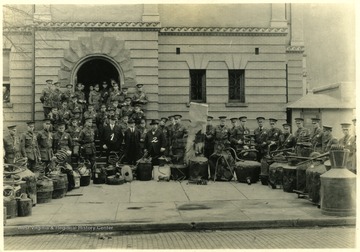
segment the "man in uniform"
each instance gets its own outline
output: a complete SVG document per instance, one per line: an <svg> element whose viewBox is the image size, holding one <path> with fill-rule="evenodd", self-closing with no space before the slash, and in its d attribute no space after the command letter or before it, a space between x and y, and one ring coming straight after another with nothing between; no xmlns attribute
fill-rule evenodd
<svg viewBox="0 0 360 252"><path fill-rule="evenodd" d="M67 133L69 133L72 139L73 143L72 152L73 156L78 157L80 149L79 136L82 129L82 128L79 124L79 120L75 118L73 118L70 120L70 124L67 130Z"/></svg>
<svg viewBox="0 0 360 252"><path fill-rule="evenodd" d="M146 153L148 153L152 159L152 165L159 165L159 157L163 155L165 151L166 144L166 140L164 135L162 131L158 128L159 122L156 120L152 120L150 124L151 126L151 130L147 132L146 136L145 137L145 147Z"/></svg>
<svg viewBox="0 0 360 252"><path fill-rule="evenodd" d="M142 119L146 120L145 114L144 113L141 109L141 105L138 103L134 105L134 110L131 116L131 120L132 119L134 120L136 125L139 125Z"/></svg>
<svg viewBox="0 0 360 252"><path fill-rule="evenodd" d="M180 115L174 115L175 123L173 129L171 143L171 148L172 154L175 158L174 162L180 164L182 164L184 161L185 150L186 144L186 140L188 132L186 128L181 124L181 120L182 116Z"/></svg>
<svg viewBox="0 0 360 252"><path fill-rule="evenodd" d="M103 81L102 85L102 89L100 91L100 95L101 99L100 97L101 104L107 104L108 99L110 94L109 91L108 85L106 81Z"/></svg>
<svg viewBox="0 0 360 252"><path fill-rule="evenodd" d="M99 137L98 136L98 131L96 123L97 112L95 111L94 106L93 104L89 104L88 106L88 110L84 112L84 118L92 118L92 124L93 122L92 127L93 129L95 134L95 138Z"/></svg>
<svg viewBox="0 0 360 252"><path fill-rule="evenodd" d="M61 119L65 122L66 126L66 127L70 124L70 120L73 116L71 111L68 106L68 103L65 99L63 102L62 100L62 105L59 111L58 110L58 115L59 113Z"/></svg>
<svg viewBox="0 0 360 252"><path fill-rule="evenodd" d="M131 97L127 96L125 99L125 102L121 109L121 114L122 116L126 115L130 118L133 112L133 107L131 105Z"/></svg>
<svg viewBox="0 0 360 252"><path fill-rule="evenodd" d="M45 169L45 174L48 174L52 159L53 155L52 142L53 144L53 135L50 129L51 127L51 123L49 119L44 119L43 122L43 129L37 133L37 140L40 152L42 164L43 162Z"/></svg>
<svg viewBox="0 0 360 252"><path fill-rule="evenodd" d="M277 119L271 118L269 118L270 129L268 130L267 139L268 151L270 152L275 150L278 149L279 145L279 138L282 133L282 131L278 128L276 126Z"/></svg>
<svg viewBox="0 0 360 252"><path fill-rule="evenodd" d="M311 132L310 136L310 140L314 149L315 152L319 152L319 154L322 150L322 138L323 132L320 126L320 119L318 118L312 118L313 129Z"/></svg>
<svg viewBox="0 0 360 252"><path fill-rule="evenodd" d="M66 161L69 163L71 163L71 156L73 148L73 141L71 136L69 133L65 132L65 127L66 123L64 122L59 122L57 126L57 133L56 131L53 135L53 150L55 154L59 151L62 150L67 152L68 153L68 157Z"/></svg>
<svg viewBox="0 0 360 252"><path fill-rule="evenodd" d="M105 154L107 159L107 161L110 154L110 152L115 152L119 155L120 148L123 141L123 135L120 128L116 123L116 117L112 115L109 119L109 124L103 127L103 128L100 133L100 145L105 152Z"/></svg>
<svg viewBox="0 0 360 252"><path fill-rule="evenodd" d="M89 104L90 104L94 105L94 109L95 111L99 111L101 102L101 94L99 90L99 84L95 84L94 90L92 90L89 94Z"/></svg>
<svg viewBox="0 0 360 252"><path fill-rule="evenodd" d="M169 155L169 134L168 127L166 125L167 120L168 122L168 118L166 117L162 117L159 123L159 129L163 132L166 142L165 146L165 150L164 155L167 156Z"/></svg>
<svg viewBox="0 0 360 252"><path fill-rule="evenodd" d="M58 82L54 82L54 88L51 97L52 107L57 107L59 110L61 106L61 101L63 97L63 93L62 92L60 89L60 83Z"/></svg>
<svg viewBox="0 0 360 252"><path fill-rule="evenodd" d="M45 119L49 119L51 121L51 125L52 125L50 128L51 131L56 131L56 127L59 122L63 120L62 119L61 116L57 107L53 107L51 111L48 115L48 118Z"/></svg>
<svg viewBox="0 0 360 252"><path fill-rule="evenodd" d="M132 103L133 105L139 103L137 104L146 105L148 103L148 99L146 94L143 90L143 84L138 84L136 85L137 89L132 98Z"/></svg>
<svg viewBox="0 0 360 252"><path fill-rule="evenodd" d="M122 87L122 90L120 96L119 102L120 106L123 106L125 102L125 99L128 95L128 88L126 87Z"/></svg>
<svg viewBox="0 0 360 252"><path fill-rule="evenodd" d="M323 129L322 144L322 149L321 153L324 153L330 151L332 145L338 144L338 140L332 136L332 128L331 126L323 125Z"/></svg>
<svg viewBox="0 0 360 252"><path fill-rule="evenodd" d="M5 154L5 158L4 162L9 164L13 164L14 163L14 159L17 158L21 157L20 146L20 138L17 136L16 131L17 133L16 125L10 125L9 127L8 125L9 134L4 137L3 140Z"/></svg>
<svg viewBox="0 0 360 252"><path fill-rule="evenodd" d="M144 153L145 145L145 138L148 131L148 128L146 126L146 120L141 118L139 126L138 124L137 126L135 122L135 124L137 128L140 132L140 142L141 152Z"/></svg>
<svg viewBox="0 0 360 252"><path fill-rule="evenodd" d="M47 80L46 81L47 86L42 90L42 94L41 95L40 100L43 105L44 114L44 118L48 118L47 117L50 112L52 107L52 103L51 98L53 91L53 80L49 80L51 79Z"/></svg>
<svg viewBox="0 0 360 252"><path fill-rule="evenodd" d="M119 90L119 86L118 84L114 84L113 89L113 90L110 94L108 101L109 106L114 100L115 102L115 100L119 102L121 99L120 94L121 96L121 91Z"/></svg>
<svg viewBox="0 0 360 252"><path fill-rule="evenodd" d="M258 127L254 130L255 146L256 150L258 151L257 156L257 160L260 162L264 155L266 154L267 150L267 142L268 132L267 128L265 128L263 124L264 124L265 118L261 116L256 118L258 125Z"/></svg>
<svg viewBox="0 0 360 252"><path fill-rule="evenodd" d="M246 127L247 117L245 116L240 116L239 119L240 124L230 136L230 140L233 144L236 152L237 153L241 152L243 149L249 149L249 144L247 136L250 134L250 130Z"/></svg>
<svg viewBox="0 0 360 252"><path fill-rule="evenodd" d="M230 147L234 149L235 149L236 145L235 141L231 141L231 137L235 132L238 126L237 123L238 118L230 118L231 127L229 128L230 140L229 138L230 142Z"/></svg>
<svg viewBox="0 0 360 252"><path fill-rule="evenodd" d="M295 118L295 122L297 127L298 128L294 134L294 136L296 140L296 148L295 150L297 155L302 156L304 156L304 152L307 155L306 149L311 147L312 146L310 140L310 133L309 129L305 128L303 124L304 123L304 119L302 118Z"/></svg>
<svg viewBox="0 0 360 252"><path fill-rule="evenodd" d="M279 149L286 149L295 148L296 144L296 140L292 133L291 132L291 125L287 123L285 123L281 126L283 126L283 133L280 135L279 140Z"/></svg>
<svg viewBox="0 0 360 252"><path fill-rule="evenodd" d="M124 140L125 146L124 145L125 155L125 159L128 164L132 165L136 164L136 161L141 158L140 135L140 134L139 130L135 127L135 123L131 118L128 122L128 129L125 130L124 136Z"/></svg>
<svg viewBox="0 0 360 252"><path fill-rule="evenodd" d="M37 162L41 161L40 153L37 140L36 135L34 132L35 122L31 121L30 121L28 122L27 123L27 132L25 132L21 135L20 140L20 147L21 153L23 157L27 157L28 167L32 172L35 172L35 167L37 163Z"/></svg>
<svg viewBox="0 0 360 252"><path fill-rule="evenodd" d="M348 169L356 174L356 166L353 167L353 163L352 159L354 154L354 145L355 137L350 133L351 125L350 123L342 123L341 125L344 136L339 140L339 145L343 146L345 148L343 149L348 149L350 152L346 165Z"/></svg>
<svg viewBox="0 0 360 252"><path fill-rule="evenodd" d="M207 122L205 134L204 149L204 156L209 159L211 155L214 151L214 140L215 128L213 124L212 125L213 117L214 116L207 116Z"/></svg>
<svg viewBox="0 0 360 252"><path fill-rule="evenodd" d="M76 97L77 95L78 103L82 104L86 104L85 93L83 91L83 87L82 83L78 83L77 86L77 90L75 92Z"/></svg>
<svg viewBox="0 0 360 252"><path fill-rule="evenodd" d="M66 85L66 89L67 88L63 93L62 97L62 101L67 101L69 103L71 100L72 95L76 94L75 93L73 90L73 85L69 83L69 84Z"/></svg>
<svg viewBox="0 0 360 252"><path fill-rule="evenodd" d="M95 171L96 150L95 147L95 134L92 125L93 118L86 118L85 121L84 127L81 131L79 135L79 142L81 146L81 153L82 157L90 161L91 169L93 175Z"/></svg>

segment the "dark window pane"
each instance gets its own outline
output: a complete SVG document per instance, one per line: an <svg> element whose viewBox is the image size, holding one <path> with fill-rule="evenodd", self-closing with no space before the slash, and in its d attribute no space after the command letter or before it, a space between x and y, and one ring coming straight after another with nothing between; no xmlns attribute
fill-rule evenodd
<svg viewBox="0 0 360 252"><path fill-rule="evenodd" d="M206 102L206 70L190 70L190 101L202 102Z"/></svg>
<svg viewBox="0 0 360 252"><path fill-rule="evenodd" d="M229 101L232 102L245 102L245 71L243 70L229 70Z"/></svg>

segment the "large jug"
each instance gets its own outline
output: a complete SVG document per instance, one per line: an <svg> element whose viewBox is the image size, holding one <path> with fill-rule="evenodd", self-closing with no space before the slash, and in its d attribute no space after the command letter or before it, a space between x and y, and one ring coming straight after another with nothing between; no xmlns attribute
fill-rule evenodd
<svg viewBox="0 0 360 252"><path fill-rule="evenodd" d="M26 194L21 194L21 195L17 203L18 205L18 216L30 216L32 213L32 200L28 198Z"/></svg>

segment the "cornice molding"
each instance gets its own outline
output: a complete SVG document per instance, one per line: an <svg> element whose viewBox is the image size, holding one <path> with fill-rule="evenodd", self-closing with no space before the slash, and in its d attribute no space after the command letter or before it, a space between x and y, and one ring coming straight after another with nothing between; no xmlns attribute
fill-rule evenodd
<svg viewBox="0 0 360 252"><path fill-rule="evenodd" d="M20 27L3 27L3 34L31 34L33 31L33 27L26 26L22 26Z"/></svg>
<svg viewBox="0 0 360 252"><path fill-rule="evenodd" d="M83 30L147 30L151 30L158 31L160 28L160 22L35 22L34 24L37 30L72 30L76 29Z"/></svg>
<svg viewBox="0 0 360 252"><path fill-rule="evenodd" d="M286 48L286 52L289 53L304 53L305 51L305 47L303 46L289 46Z"/></svg>
<svg viewBox="0 0 360 252"><path fill-rule="evenodd" d="M160 31L159 35L187 36L191 35L209 36L285 36L288 32L288 28L284 27L279 28L265 27L162 27Z"/></svg>

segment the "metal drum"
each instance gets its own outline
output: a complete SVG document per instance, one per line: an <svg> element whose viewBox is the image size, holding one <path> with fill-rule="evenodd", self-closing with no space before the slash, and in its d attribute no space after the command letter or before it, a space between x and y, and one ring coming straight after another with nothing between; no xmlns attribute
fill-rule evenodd
<svg viewBox="0 0 360 252"><path fill-rule="evenodd" d="M270 186L274 189L278 188L282 188L283 180L283 165L285 165L285 163L275 162L269 166L269 178L268 182Z"/></svg>
<svg viewBox="0 0 360 252"><path fill-rule="evenodd" d="M65 176L62 174L51 174L50 177L52 179L53 183L53 188L52 199L57 199L62 198L65 196L67 189L67 184L65 184Z"/></svg>
<svg viewBox="0 0 360 252"><path fill-rule="evenodd" d="M199 157L194 157L190 159L189 176L191 180L195 180L200 178L203 179L208 179L208 159L205 157L197 156Z"/></svg>
<svg viewBox="0 0 360 252"><path fill-rule="evenodd" d="M235 163L235 171L237 178L238 182L246 183L250 184L252 183L256 183L259 179L260 171L261 167L261 163L254 161L250 161L246 160L244 161L240 161Z"/></svg>
<svg viewBox="0 0 360 252"><path fill-rule="evenodd" d="M17 202L15 198L15 191L13 187L8 185L7 185L3 187L3 202L4 206L6 209L6 218L14 218L19 215L18 214L17 206Z"/></svg>
<svg viewBox="0 0 360 252"><path fill-rule="evenodd" d="M42 203L47 203L51 201L54 187L53 186L53 180L44 176L43 177L39 177L37 180L37 203L41 204Z"/></svg>
<svg viewBox="0 0 360 252"><path fill-rule="evenodd" d="M295 189L296 191L297 179L297 168L296 166L292 166L287 164L283 164L282 169L283 167L283 191L286 192L293 192Z"/></svg>
<svg viewBox="0 0 360 252"><path fill-rule="evenodd" d="M309 200L314 203L318 204L320 201L320 175L326 172L326 168L324 164L319 164L314 166L310 166L306 171L306 189L308 193Z"/></svg>
<svg viewBox="0 0 360 252"><path fill-rule="evenodd" d="M188 178L188 176L189 170L187 165L185 164L172 164L170 165L171 173L171 179L176 181L180 181Z"/></svg>
<svg viewBox="0 0 360 252"><path fill-rule="evenodd" d="M138 163L137 168L137 179L141 181L148 181L152 179L152 165L150 161L144 160L142 160Z"/></svg>
<svg viewBox="0 0 360 252"><path fill-rule="evenodd" d="M37 189L36 183L37 185L37 179L34 173L30 171L30 170L26 168L25 170L17 174L18 175L20 176L22 180L26 182L26 191L28 198L30 198L32 201L33 206L35 206L37 203L37 192L36 187Z"/></svg>
<svg viewBox="0 0 360 252"><path fill-rule="evenodd" d="M18 205L18 216L22 217L23 216L30 216L32 213L32 200L28 198L26 194L21 194L21 195L17 203Z"/></svg>

